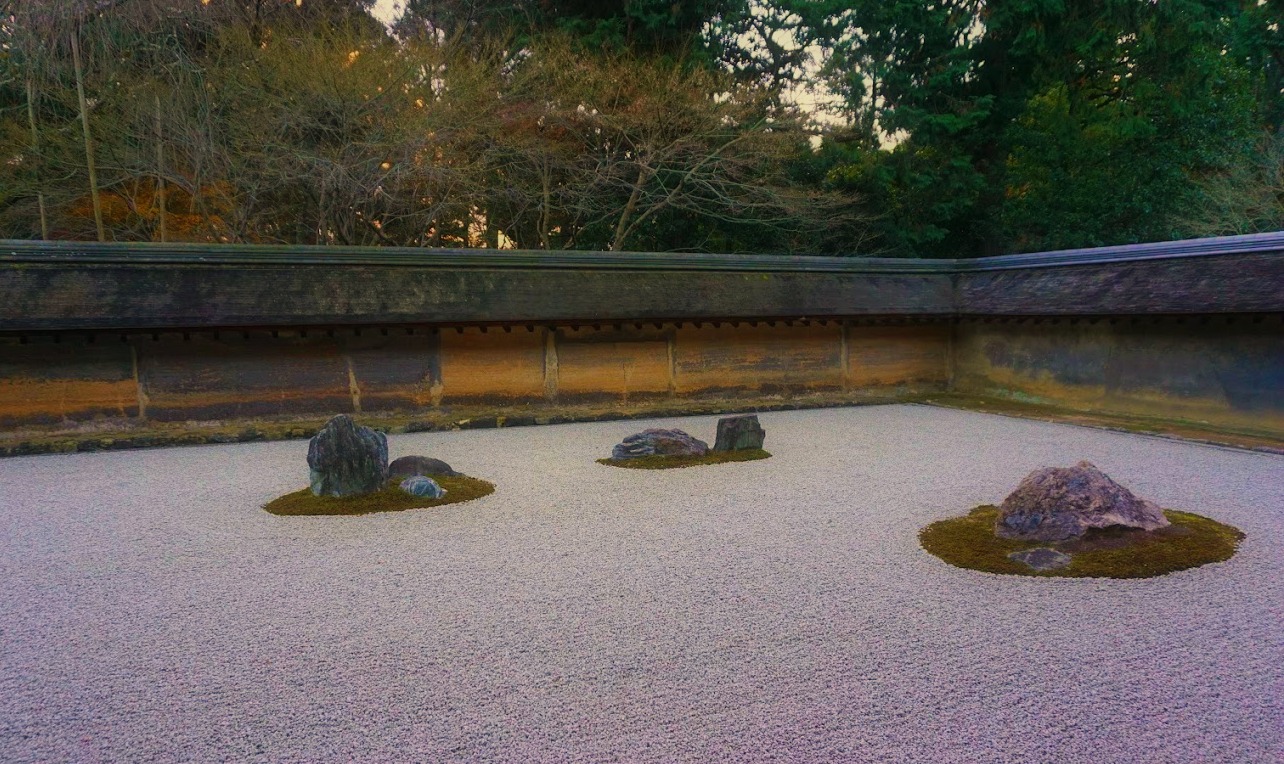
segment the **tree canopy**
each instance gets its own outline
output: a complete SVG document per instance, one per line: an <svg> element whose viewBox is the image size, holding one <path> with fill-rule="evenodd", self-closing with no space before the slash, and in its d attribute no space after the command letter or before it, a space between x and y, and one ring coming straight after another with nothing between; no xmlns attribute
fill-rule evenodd
<svg viewBox="0 0 1284 764"><path fill-rule="evenodd" d="M434 246L738 251L958 257L1261 230L1284 226L1280 132L1284 117L1284 9L1254 0L940 0L610 0L412 0L391 28L369 16L372 0L0 0L0 183L0 236ZM830 93L838 108L826 120L797 107L800 91Z"/></svg>

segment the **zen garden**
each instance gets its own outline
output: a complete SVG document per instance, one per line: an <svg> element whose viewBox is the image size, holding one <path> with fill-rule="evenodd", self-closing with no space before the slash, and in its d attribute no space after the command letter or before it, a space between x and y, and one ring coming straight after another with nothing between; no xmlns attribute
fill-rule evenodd
<svg viewBox="0 0 1284 764"><path fill-rule="evenodd" d="M1264 764L1284 759L1284 11L1276 3L795 0L0 0L0 762L975 762Z"/></svg>

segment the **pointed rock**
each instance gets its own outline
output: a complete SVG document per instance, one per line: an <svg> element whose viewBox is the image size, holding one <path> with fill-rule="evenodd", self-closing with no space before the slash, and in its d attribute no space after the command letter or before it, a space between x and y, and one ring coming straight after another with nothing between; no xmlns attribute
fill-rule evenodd
<svg viewBox="0 0 1284 764"><path fill-rule="evenodd" d="M1170 525L1160 507L1149 501L1138 498L1127 489L1112 480L1089 462L1083 461L1072 467L1064 468L1052 467L1040 469L1029 474L1002 504L995 528L996 535L1005 538L1055 542L1077 537L1091 528L1103 528L1116 525L1149 531Z"/></svg>

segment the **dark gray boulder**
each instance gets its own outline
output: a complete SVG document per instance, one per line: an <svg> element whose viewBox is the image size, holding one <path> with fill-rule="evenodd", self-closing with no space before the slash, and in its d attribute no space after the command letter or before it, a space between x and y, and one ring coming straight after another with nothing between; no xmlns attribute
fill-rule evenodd
<svg viewBox="0 0 1284 764"><path fill-rule="evenodd" d="M1149 531L1168 526L1169 522L1159 506L1139 498L1104 474L1089 462L1083 461L1073 467L1063 468L1052 467L1040 469L1029 474L1002 504L995 528L996 535L1003 538L1054 542L1078 537L1091 528L1103 528L1116 525Z"/></svg>
<svg viewBox="0 0 1284 764"><path fill-rule="evenodd" d="M652 428L627 437L613 448L612 459L625 459L656 455L673 455L704 456L709 452L707 443L694 438L682 430Z"/></svg>
<svg viewBox="0 0 1284 764"><path fill-rule="evenodd" d="M437 482L426 476L413 476L405 479L399 484L400 490L417 497L424 497L434 499L443 497L447 492Z"/></svg>
<svg viewBox="0 0 1284 764"><path fill-rule="evenodd" d="M310 441L307 460L310 471L310 486L314 495L339 497L361 495L381 490L387 478L388 467L386 435L371 429L356 425L348 415L339 415L332 418Z"/></svg>
<svg viewBox="0 0 1284 764"><path fill-rule="evenodd" d="M431 476L435 475L444 476L454 476L459 475L447 463L441 460L422 456L404 456L392 461L388 469L390 477Z"/></svg>
<svg viewBox="0 0 1284 764"><path fill-rule="evenodd" d="M762 449L765 437L765 432L762 428L756 415L741 415L719 419L717 426L717 434L713 451L728 451L754 449Z"/></svg>

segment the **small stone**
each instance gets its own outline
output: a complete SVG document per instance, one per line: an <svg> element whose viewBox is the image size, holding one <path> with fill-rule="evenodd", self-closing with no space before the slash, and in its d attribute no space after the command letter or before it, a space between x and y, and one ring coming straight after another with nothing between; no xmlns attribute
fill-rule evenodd
<svg viewBox="0 0 1284 764"><path fill-rule="evenodd" d="M331 419L310 441L307 460L310 471L310 486L314 495L341 497L366 494L380 490L387 478L387 440L384 434L366 427L357 426L348 415L339 415Z"/></svg>
<svg viewBox="0 0 1284 764"><path fill-rule="evenodd" d="M765 432L762 428L756 415L741 415L719 419L717 426L717 435L713 451L727 451L757 449L762 449L765 437Z"/></svg>
<svg viewBox="0 0 1284 764"><path fill-rule="evenodd" d="M1042 547L1010 553L1009 558L1023 563L1033 569L1041 571L1062 568L1070 564L1072 557L1056 550L1046 547Z"/></svg>
<svg viewBox="0 0 1284 764"><path fill-rule="evenodd" d="M447 463L441 460L422 456L404 456L393 461L389 466L389 477L429 476L436 475L447 476L454 476L459 475Z"/></svg>
<svg viewBox="0 0 1284 764"><path fill-rule="evenodd" d="M1104 474L1089 462L1084 461L1070 468L1044 468L1030 473L1003 503L995 527L995 534L1002 538L1055 542L1078 537L1091 528L1103 528L1116 525L1150 531L1170 525L1159 506L1139 498Z"/></svg>
<svg viewBox="0 0 1284 764"><path fill-rule="evenodd" d="M656 455L670 455L703 456L709 452L707 443L694 438L682 430L652 428L627 437L613 448L612 459L625 459Z"/></svg>
<svg viewBox="0 0 1284 764"><path fill-rule="evenodd" d="M435 499L443 497L447 492L437 482L425 476L413 476L405 479L399 485L401 490L413 496Z"/></svg>

